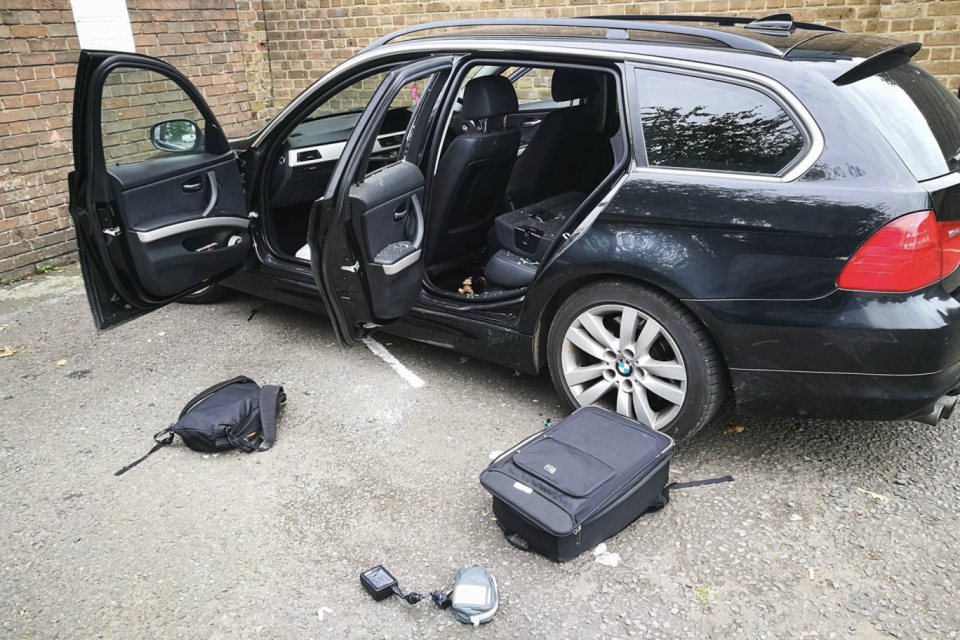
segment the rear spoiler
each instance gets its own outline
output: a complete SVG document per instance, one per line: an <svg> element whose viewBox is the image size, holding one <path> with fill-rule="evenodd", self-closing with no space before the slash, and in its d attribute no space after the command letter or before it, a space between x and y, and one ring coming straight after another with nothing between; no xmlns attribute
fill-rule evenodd
<svg viewBox="0 0 960 640"><path fill-rule="evenodd" d="M832 81L839 86L847 85L883 72L908 64L912 58L921 48L921 43L913 42L900 45L877 53L865 59L846 71Z"/></svg>
<svg viewBox="0 0 960 640"><path fill-rule="evenodd" d="M829 32L821 32L810 36L787 50L782 57L787 60L829 63L816 65L817 70L837 85L847 85L863 79L907 64L923 46L918 42L907 42L887 36L872 34L853 34Z"/></svg>

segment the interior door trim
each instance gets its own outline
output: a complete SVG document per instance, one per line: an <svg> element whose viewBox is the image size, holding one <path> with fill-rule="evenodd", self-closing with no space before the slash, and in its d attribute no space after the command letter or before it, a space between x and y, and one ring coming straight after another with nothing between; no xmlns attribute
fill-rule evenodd
<svg viewBox="0 0 960 640"><path fill-rule="evenodd" d="M392 264L384 265L370 265L373 266L382 266L385 275L393 275L416 263L419 259L422 251L418 249Z"/></svg>
<svg viewBox="0 0 960 640"><path fill-rule="evenodd" d="M219 189L216 171L210 170L206 172L207 181L210 183L210 193L207 205L205 209L201 214L202 219L208 217L217 203L219 197L218 193Z"/></svg>
<svg viewBox="0 0 960 640"><path fill-rule="evenodd" d="M211 228L234 227L244 229L249 227L250 221L244 218L224 216L196 219L174 224L148 231L131 231L137 236L141 243L149 243L180 234Z"/></svg>

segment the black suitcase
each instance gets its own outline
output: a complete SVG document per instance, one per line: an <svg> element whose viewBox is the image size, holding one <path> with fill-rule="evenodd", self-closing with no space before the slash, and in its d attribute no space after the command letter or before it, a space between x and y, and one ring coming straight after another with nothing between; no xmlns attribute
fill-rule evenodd
<svg viewBox="0 0 960 640"><path fill-rule="evenodd" d="M670 437L611 412L594 407L580 409L552 427L532 436L496 459L481 473L480 482L493 496L493 508L498 524L506 536L517 535L531 549L555 561L569 560L618 533L647 511L662 507L661 497L667 482L674 444Z"/></svg>

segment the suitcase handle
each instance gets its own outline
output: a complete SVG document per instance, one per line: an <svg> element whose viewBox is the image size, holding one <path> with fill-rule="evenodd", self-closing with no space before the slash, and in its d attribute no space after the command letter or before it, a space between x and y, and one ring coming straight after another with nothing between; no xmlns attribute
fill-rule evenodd
<svg viewBox="0 0 960 640"><path fill-rule="evenodd" d="M510 545L519 550L527 552L531 552L533 551L525 542L522 544L511 537L514 536L520 537L505 526L498 520L497 525L503 534L504 538Z"/></svg>

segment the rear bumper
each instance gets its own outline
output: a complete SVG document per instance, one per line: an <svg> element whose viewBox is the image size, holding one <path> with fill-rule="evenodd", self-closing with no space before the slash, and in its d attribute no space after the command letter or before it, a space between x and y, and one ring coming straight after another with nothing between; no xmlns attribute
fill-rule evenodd
<svg viewBox="0 0 960 640"><path fill-rule="evenodd" d="M839 291L813 301L722 301L689 303L712 331L727 361L740 412L746 415L862 420L895 420L917 417L929 412L937 401L960 384L960 290L948 291L943 285L936 285L919 292L895 296Z"/></svg>
<svg viewBox="0 0 960 640"><path fill-rule="evenodd" d="M800 417L814 419L867 420L894 420L918 418L930 412L937 401L960 384L960 364L949 370L935 374L911 376L881 376L800 372L732 370L731 376L740 414L748 416Z"/></svg>

